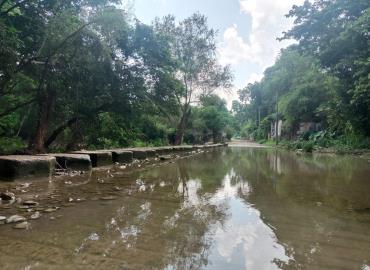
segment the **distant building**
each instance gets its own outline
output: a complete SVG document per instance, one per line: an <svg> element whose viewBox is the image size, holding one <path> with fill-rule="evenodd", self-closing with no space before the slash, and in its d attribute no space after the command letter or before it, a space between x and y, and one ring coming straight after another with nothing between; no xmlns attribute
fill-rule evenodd
<svg viewBox="0 0 370 270"><path fill-rule="evenodd" d="M297 129L295 136L301 136L303 134L307 132L315 132L320 131L322 127L321 123L311 122L301 122L299 125L298 131Z"/></svg>
<svg viewBox="0 0 370 270"><path fill-rule="evenodd" d="M317 132L321 130L322 130L322 125L321 123L313 122L302 122L300 123L291 130L289 131L284 129L283 126L284 121L283 120L279 120L277 129L279 138L285 137L288 138L292 139L297 138L306 133L307 132ZM276 121L272 122L271 121L270 131L268 135L269 139L273 139L277 136L275 136L276 125Z"/></svg>
<svg viewBox="0 0 370 270"><path fill-rule="evenodd" d="M277 136L275 135L276 129L276 121L272 122L271 124L269 136L269 138L274 138ZM278 121L277 129L278 137L281 137L282 133L282 131L283 121L281 120Z"/></svg>

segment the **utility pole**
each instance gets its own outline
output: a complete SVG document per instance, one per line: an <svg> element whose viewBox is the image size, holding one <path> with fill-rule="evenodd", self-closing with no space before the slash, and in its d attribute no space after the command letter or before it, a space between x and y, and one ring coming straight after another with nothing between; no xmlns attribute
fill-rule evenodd
<svg viewBox="0 0 370 270"><path fill-rule="evenodd" d="M276 117L275 130L275 134L276 146L277 146L279 142L278 127L279 123L278 110L279 110L278 103L278 90L276 90Z"/></svg>

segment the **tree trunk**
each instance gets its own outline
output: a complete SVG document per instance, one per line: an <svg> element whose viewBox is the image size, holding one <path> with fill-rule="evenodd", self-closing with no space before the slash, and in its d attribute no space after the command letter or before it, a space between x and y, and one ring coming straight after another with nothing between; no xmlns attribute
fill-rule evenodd
<svg viewBox="0 0 370 270"><path fill-rule="evenodd" d="M48 89L45 94L45 96L40 99L39 106L39 112L38 116L36 133L31 148L36 151L36 152L41 153L45 152L45 139L49 124L50 120L51 112L54 104L55 98L55 92Z"/></svg>
<svg viewBox="0 0 370 270"><path fill-rule="evenodd" d="M213 130L212 132L213 142L214 144L217 143L217 131Z"/></svg>
<svg viewBox="0 0 370 270"><path fill-rule="evenodd" d="M175 141L175 145L180 145L182 144L185 131L187 118L187 114L185 111L182 116L179 124L178 125L176 133Z"/></svg>

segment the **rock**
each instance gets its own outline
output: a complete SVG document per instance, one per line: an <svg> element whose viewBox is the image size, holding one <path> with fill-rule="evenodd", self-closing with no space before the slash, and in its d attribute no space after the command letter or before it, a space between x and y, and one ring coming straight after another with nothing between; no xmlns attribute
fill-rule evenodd
<svg viewBox="0 0 370 270"><path fill-rule="evenodd" d="M6 221L6 223L14 223L26 221L26 218L22 216L18 215L12 215L14 216L10 216Z"/></svg>
<svg viewBox="0 0 370 270"><path fill-rule="evenodd" d="M18 209L28 209L31 208L27 205L20 205L19 204Z"/></svg>
<svg viewBox="0 0 370 270"><path fill-rule="evenodd" d="M164 155L159 157L161 161L162 160L170 160L172 157L169 155Z"/></svg>
<svg viewBox="0 0 370 270"><path fill-rule="evenodd" d="M36 212L30 216L30 219L35 220L41 217L41 216L40 212Z"/></svg>
<svg viewBox="0 0 370 270"><path fill-rule="evenodd" d="M15 194L10 192L2 192L1 194L0 192L0 196L1 200L6 201L14 200L15 198Z"/></svg>
<svg viewBox="0 0 370 270"><path fill-rule="evenodd" d="M64 207L71 207L77 205L74 203L65 203L61 205Z"/></svg>
<svg viewBox="0 0 370 270"><path fill-rule="evenodd" d="M0 225L1 225L5 224L7 218L5 217L7 216L0 216Z"/></svg>
<svg viewBox="0 0 370 270"><path fill-rule="evenodd" d="M49 209L45 209L44 212L49 213L54 212L58 209L54 208L47 208Z"/></svg>
<svg viewBox="0 0 370 270"><path fill-rule="evenodd" d="M118 197L112 196L104 196L106 197L102 197L99 199L104 200L114 200Z"/></svg>
<svg viewBox="0 0 370 270"><path fill-rule="evenodd" d="M19 223L13 226L14 229L29 229L30 224L26 221Z"/></svg>
<svg viewBox="0 0 370 270"><path fill-rule="evenodd" d="M28 201L24 201L23 204L23 205L30 206L37 206L38 204L38 202L33 201L29 200Z"/></svg>

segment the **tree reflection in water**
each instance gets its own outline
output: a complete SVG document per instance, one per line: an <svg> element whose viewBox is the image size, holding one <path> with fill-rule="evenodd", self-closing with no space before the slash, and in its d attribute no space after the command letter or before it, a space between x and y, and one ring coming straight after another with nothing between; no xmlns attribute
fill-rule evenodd
<svg viewBox="0 0 370 270"><path fill-rule="evenodd" d="M264 149L230 148L206 153L157 167L149 167L130 172L111 170L108 177L106 172L95 172L90 179L77 188L67 186L57 181L53 183L53 196L65 200L71 197L88 198L84 203L60 211L63 217L54 222L44 218L32 223L32 230L23 233L17 232L6 226L0 227L0 259L3 269L34 267L49 269L221 269L366 269L370 259L370 201L369 168L367 160L358 158L303 155L299 157L293 153ZM102 194L118 196L117 200L103 202L91 199ZM36 182L34 188L41 189ZM107 180L102 184L98 179Z"/></svg>

